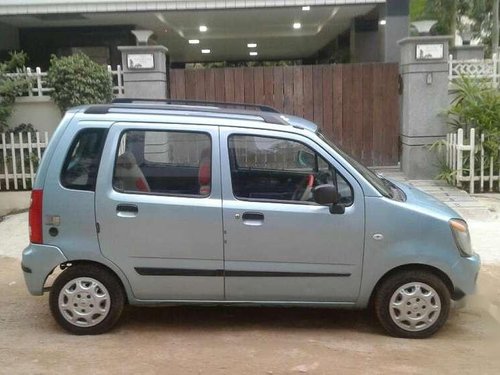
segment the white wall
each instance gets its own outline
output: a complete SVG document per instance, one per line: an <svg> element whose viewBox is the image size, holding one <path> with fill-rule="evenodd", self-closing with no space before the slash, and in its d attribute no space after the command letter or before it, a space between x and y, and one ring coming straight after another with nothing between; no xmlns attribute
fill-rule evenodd
<svg viewBox="0 0 500 375"><path fill-rule="evenodd" d="M31 123L35 129L42 132L47 131L50 136L54 132L62 117L60 110L50 98L51 97L22 97L16 99L13 113L8 122L10 127L14 127L22 123Z"/></svg>
<svg viewBox="0 0 500 375"><path fill-rule="evenodd" d="M0 216L6 215L10 213L16 212L28 209L30 204L30 197L31 191L8 191L2 190L0 193Z"/></svg>

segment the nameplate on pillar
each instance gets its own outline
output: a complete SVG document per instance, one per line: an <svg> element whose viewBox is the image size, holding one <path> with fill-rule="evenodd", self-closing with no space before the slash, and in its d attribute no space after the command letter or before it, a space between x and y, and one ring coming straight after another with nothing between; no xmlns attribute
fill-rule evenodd
<svg viewBox="0 0 500 375"><path fill-rule="evenodd" d="M416 60L438 60L444 58L444 43L434 43L432 44L428 43L423 44L416 44L416 57L415 55Z"/></svg>
<svg viewBox="0 0 500 375"><path fill-rule="evenodd" d="M149 70L154 69L155 65L154 59L154 55L151 53L136 53L134 54L127 54L127 65L128 69L133 70Z"/></svg>

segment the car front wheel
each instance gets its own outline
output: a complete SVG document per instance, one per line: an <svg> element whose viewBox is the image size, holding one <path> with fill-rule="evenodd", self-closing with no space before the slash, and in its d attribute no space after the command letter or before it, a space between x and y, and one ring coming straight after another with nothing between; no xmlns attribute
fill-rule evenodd
<svg viewBox="0 0 500 375"><path fill-rule="evenodd" d="M396 337L409 338L426 338L437 332L444 324L448 318L451 302L450 292L444 282L436 275L427 271L411 270L413 271L405 271L389 276L379 287L374 299L375 312L379 321L388 333Z"/></svg>

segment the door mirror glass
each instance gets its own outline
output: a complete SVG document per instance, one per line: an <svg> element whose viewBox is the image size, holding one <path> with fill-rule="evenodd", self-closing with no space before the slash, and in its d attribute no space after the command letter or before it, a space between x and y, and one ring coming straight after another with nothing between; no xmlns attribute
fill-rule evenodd
<svg viewBox="0 0 500 375"><path fill-rule="evenodd" d="M315 169L315 155L306 151L300 149L297 153L297 164L301 166L302 167L307 168L313 170Z"/></svg>
<svg viewBox="0 0 500 375"><path fill-rule="evenodd" d="M335 205L339 203L340 197L335 186L331 184L324 184L318 186L314 188L313 193L314 201L319 204L324 205L331 205L329 204Z"/></svg>

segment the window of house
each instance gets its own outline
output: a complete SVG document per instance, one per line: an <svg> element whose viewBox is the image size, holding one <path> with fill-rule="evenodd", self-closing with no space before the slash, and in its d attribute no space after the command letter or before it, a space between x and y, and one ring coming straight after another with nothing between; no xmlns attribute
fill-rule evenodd
<svg viewBox="0 0 500 375"><path fill-rule="evenodd" d="M352 188L344 178L322 157L309 147L302 143L288 139L248 135L232 135L229 139L229 152L233 193L236 198L254 200L289 201L307 203L313 203L313 196L312 191L314 187L323 184L335 184L342 197L341 202L347 205L352 204L353 200Z"/></svg>
<svg viewBox="0 0 500 375"><path fill-rule="evenodd" d="M63 165L60 180L62 185L66 188L80 190L95 191L95 185L103 147L106 137L107 129L86 129L79 132L75 137L71 145Z"/></svg>
<svg viewBox="0 0 500 375"><path fill-rule="evenodd" d="M205 133L174 131L133 130L123 133L120 139L114 172L113 185L116 190L123 192L197 196L209 196L211 189L211 140L209 135Z"/></svg>

